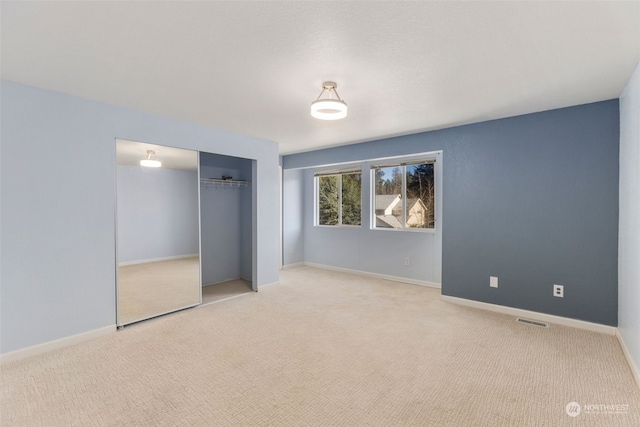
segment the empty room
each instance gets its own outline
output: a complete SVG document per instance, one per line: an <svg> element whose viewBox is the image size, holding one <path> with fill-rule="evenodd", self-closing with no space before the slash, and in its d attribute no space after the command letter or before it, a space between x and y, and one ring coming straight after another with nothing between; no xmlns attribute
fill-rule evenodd
<svg viewBox="0 0 640 427"><path fill-rule="evenodd" d="M0 425L5 426L280 426L639 426L640 410L640 2L294 1L35 2L1 1L0 182Z"/></svg>

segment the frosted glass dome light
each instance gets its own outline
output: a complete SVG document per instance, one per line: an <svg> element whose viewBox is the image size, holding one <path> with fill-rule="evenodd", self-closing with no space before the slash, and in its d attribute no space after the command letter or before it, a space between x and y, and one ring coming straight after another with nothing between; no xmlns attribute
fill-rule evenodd
<svg viewBox="0 0 640 427"><path fill-rule="evenodd" d="M323 83L323 88L317 99L311 105L311 116L323 120L336 120L341 119L347 116L347 105L339 96L336 90L338 84L329 81ZM321 97L327 91L329 98L321 98Z"/></svg>

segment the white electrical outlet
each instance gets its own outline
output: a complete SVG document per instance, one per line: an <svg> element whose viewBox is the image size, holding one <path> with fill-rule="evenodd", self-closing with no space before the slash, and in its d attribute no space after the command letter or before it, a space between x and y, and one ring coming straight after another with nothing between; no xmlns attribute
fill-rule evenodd
<svg viewBox="0 0 640 427"><path fill-rule="evenodd" d="M564 294L564 286L562 285L554 284L553 289L553 295L556 297L563 298Z"/></svg>
<svg viewBox="0 0 640 427"><path fill-rule="evenodd" d="M494 288L498 288L498 277L494 276L490 276L490 287Z"/></svg>
<svg viewBox="0 0 640 427"><path fill-rule="evenodd" d="M406 257L408 258L405 258L404 263L405 266L410 266L410 258Z"/></svg>

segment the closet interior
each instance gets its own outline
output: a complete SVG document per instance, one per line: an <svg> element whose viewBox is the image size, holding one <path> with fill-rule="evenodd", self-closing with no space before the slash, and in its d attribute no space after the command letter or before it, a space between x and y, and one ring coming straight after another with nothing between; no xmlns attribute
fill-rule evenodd
<svg viewBox="0 0 640 427"><path fill-rule="evenodd" d="M202 293L202 304L205 304L251 292L253 260L252 245L252 160L209 153L200 152L200 203L201 237Z"/></svg>

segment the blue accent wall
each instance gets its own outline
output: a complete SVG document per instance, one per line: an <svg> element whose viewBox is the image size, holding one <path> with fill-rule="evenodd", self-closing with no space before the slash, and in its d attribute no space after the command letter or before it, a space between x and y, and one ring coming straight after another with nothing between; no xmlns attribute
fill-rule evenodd
<svg viewBox="0 0 640 427"><path fill-rule="evenodd" d="M617 325L618 188L619 121L618 99L594 103L428 132L284 156L282 162L284 169L310 168L334 163L441 150L444 158L443 175L442 254L442 294L540 312L613 326ZM386 255L361 249L360 257L366 257L373 266ZM553 284L563 284L565 296L560 299L552 295ZM332 251L332 237L326 232L323 250ZM499 276L499 288L489 288L489 276ZM305 233L305 243L311 237Z"/></svg>

